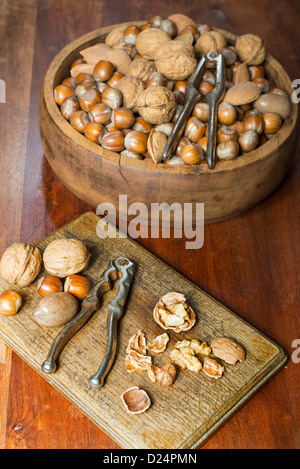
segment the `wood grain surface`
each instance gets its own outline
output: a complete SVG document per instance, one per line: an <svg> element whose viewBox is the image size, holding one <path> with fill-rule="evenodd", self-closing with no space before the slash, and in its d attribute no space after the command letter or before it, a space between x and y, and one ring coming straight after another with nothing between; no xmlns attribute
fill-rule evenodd
<svg viewBox="0 0 300 469"><path fill-rule="evenodd" d="M45 160L39 136L38 117L38 101L43 78L50 62L60 49L79 36L99 27L159 14L166 16L175 12L185 13L202 23L208 23L238 35L247 32L258 33L265 40L268 50L285 68L292 80L300 77L300 45L299 40L300 6L297 0L279 0L271 3L266 0L215 0L182 2L176 1L113 1L88 0L84 2L67 0L2 0L0 4L0 78L6 81L7 104L0 104L0 133L1 137L0 158L0 252L14 241L35 242L91 208L82 203L61 184ZM243 215L222 223L205 227L204 247L197 251L185 251L183 239L143 239L137 240L176 270L238 314L288 351L290 359L285 368L206 444L204 448L300 448L299 355L295 347L300 338L299 309L300 300L299 283L300 192L299 187L300 176L299 145L290 173L275 193L255 208ZM0 354L0 447L7 448L118 448L116 444L14 353L1 343Z"/></svg>
<svg viewBox="0 0 300 469"><path fill-rule="evenodd" d="M124 256L135 264L135 272L124 314L118 325L117 351L114 363L101 389L92 389L89 385L89 379L96 371L104 358L108 337L107 320L109 312L108 303L116 295L117 283L112 284L112 289L101 298L101 306L84 326L66 345L57 361L57 371L50 375L42 373L41 367L61 327L42 327L33 318L40 298L37 292L38 279L26 288L17 288L23 299L23 306L19 313L12 317L0 317L0 336L13 350L86 415L124 448L147 449L187 449L199 447L284 366L287 358L283 350L237 316L129 238L120 237L117 231L91 212L87 212L38 243L38 247L42 253L52 240L64 238L74 238L83 241L91 255L91 259L84 273L94 287L111 261ZM224 375L217 381L208 377L202 372L198 374L178 369L175 383L167 389L151 382L147 372L129 373L125 371L125 356L130 337L142 330L148 342L165 332L153 319L153 309L158 300L169 291L182 292L195 313L196 323L190 331L178 333L166 330L170 339L165 352L160 354L150 354L153 364L160 367L170 362L170 353L178 341L196 339L210 344L215 337L232 337L246 350L246 360L235 366L224 364ZM137 386L149 393L152 405L146 413L129 416L122 404L121 394L133 386ZM0 278L0 293L10 288L7 282ZM43 267L40 276L46 275Z"/></svg>

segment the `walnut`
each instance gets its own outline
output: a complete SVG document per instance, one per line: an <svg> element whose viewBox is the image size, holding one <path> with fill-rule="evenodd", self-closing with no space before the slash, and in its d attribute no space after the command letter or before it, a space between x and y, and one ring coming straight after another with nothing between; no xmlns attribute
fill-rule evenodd
<svg viewBox="0 0 300 469"><path fill-rule="evenodd" d="M243 347L231 338L222 337L224 338L216 338L212 341L211 346L214 355L227 363L235 365L239 361L244 361L246 357L245 351Z"/></svg>
<svg viewBox="0 0 300 469"><path fill-rule="evenodd" d="M149 77L152 73L156 71L156 68L154 62L148 60L143 58L139 58L132 61L129 67L127 75L141 80L145 83Z"/></svg>
<svg viewBox="0 0 300 469"><path fill-rule="evenodd" d="M4 251L0 264L0 269L1 275L8 283L17 285L23 287L30 285L35 280L41 269L42 257L39 249L29 244L19 242L13 244Z"/></svg>
<svg viewBox="0 0 300 469"><path fill-rule="evenodd" d="M137 352L140 354L145 355L146 353L147 348L145 335L139 330L137 334L134 335L129 339L129 343L125 353L129 354L132 350Z"/></svg>
<svg viewBox="0 0 300 469"><path fill-rule="evenodd" d="M79 273L86 269L90 259L90 255L86 247L82 241L75 239L56 239L47 246L44 252L43 259L45 268L49 274L62 278L66 277L73 274Z"/></svg>
<svg viewBox="0 0 300 469"><path fill-rule="evenodd" d="M169 337L167 333L161 334L163 335L158 336L154 339L149 342L147 347L150 352L155 353L160 353L164 352L166 348L169 341Z"/></svg>
<svg viewBox="0 0 300 469"><path fill-rule="evenodd" d="M168 15L168 19L174 22L177 26L179 32L185 27L190 25L197 26L193 19L192 19L185 15L181 14L174 14L169 16Z"/></svg>
<svg viewBox="0 0 300 469"><path fill-rule="evenodd" d="M124 77L120 79L117 83L116 88L122 93L123 97L123 107L131 109L135 112L137 111L137 100L138 98L144 90L145 87L143 83L140 79L128 76L124 76Z"/></svg>
<svg viewBox="0 0 300 469"><path fill-rule="evenodd" d="M155 321L164 329L170 329L176 332L186 331L192 328L195 323L195 315L191 307L186 304L184 295L174 292L172 292L165 295L159 300L154 309L153 314Z"/></svg>
<svg viewBox="0 0 300 469"><path fill-rule="evenodd" d="M152 363L152 358L149 356L144 355L137 352L133 350L130 350L125 359L125 368L127 372L131 372L136 371L138 372L147 371L149 367Z"/></svg>
<svg viewBox="0 0 300 469"><path fill-rule="evenodd" d="M179 41L171 41L165 44L158 49L155 55L155 65L158 71L171 80L184 80L190 76L194 70L197 64L195 53L193 46L187 43Z"/></svg>
<svg viewBox="0 0 300 469"><path fill-rule="evenodd" d="M198 358L192 354L188 353L187 354L185 350L179 350L175 348L171 351L170 356L171 360L183 370L188 369L193 372L198 373L202 368L202 364Z"/></svg>
<svg viewBox="0 0 300 469"><path fill-rule="evenodd" d="M213 379L218 379L222 377L224 371L224 367L221 366L217 361L207 357L205 357L204 362L203 371L210 377L215 378Z"/></svg>
<svg viewBox="0 0 300 469"><path fill-rule="evenodd" d="M171 40L168 34L162 30L158 28L151 28L143 31L137 36L136 41L136 47L139 54L145 58L149 60L153 60L156 52L162 45L166 43L171 41Z"/></svg>
<svg viewBox="0 0 300 469"><path fill-rule="evenodd" d="M122 401L127 412L131 414L138 414L146 411L150 407L151 403L150 399L147 393L143 390L138 387L133 387L125 391L121 396Z"/></svg>
<svg viewBox="0 0 300 469"><path fill-rule="evenodd" d="M167 138L166 134L161 131L158 131L154 129L153 128L149 135L147 142L147 149L151 157L155 163L160 163L162 160L163 153L167 143L168 138Z"/></svg>
<svg viewBox="0 0 300 469"><path fill-rule="evenodd" d="M124 31L127 27L123 25L113 29L107 36L105 42L105 44L109 46L109 47L116 48L121 47L125 44L124 39Z"/></svg>
<svg viewBox="0 0 300 469"><path fill-rule="evenodd" d="M205 55L212 51L219 51L226 47L227 45L227 41L225 37L220 33L216 31L207 31L202 34L198 39L195 45L195 49L199 54L204 55Z"/></svg>
<svg viewBox="0 0 300 469"><path fill-rule="evenodd" d="M254 34L246 34L239 37L236 43L235 49L240 59L244 62L249 65L258 65L262 64L265 60L266 56L266 48L264 43L260 37Z"/></svg>
<svg viewBox="0 0 300 469"><path fill-rule="evenodd" d="M161 86L153 86L146 89L138 96L137 101L137 109L141 116L148 122L152 124L160 124L165 123L171 121L176 109L176 103L174 95L170 90L165 87Z"/></svg>

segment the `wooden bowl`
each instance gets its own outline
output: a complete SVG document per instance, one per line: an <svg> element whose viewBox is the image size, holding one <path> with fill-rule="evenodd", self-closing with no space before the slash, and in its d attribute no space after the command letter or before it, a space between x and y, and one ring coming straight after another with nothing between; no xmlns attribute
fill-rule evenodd
<svg viewBox="0 0 300 469"><path fill-rule="evenodd" d="M105 40L107 33L118 25L114 25L91 32L72 42L57 54L46 72L40 97L39 112L40 134L46 157L53 170L66 187L82 200L95 208L101 203L113 203L119 216L126 216L127 212L119 211L119 195L127 195L128 206L136 201L147 205L150 214L150 203L204 203L205 223L208 224L228 219L244 212L257 204L274 191L285 176L291 165L297 141L298 106L293 103L291 117L285 121L279 132L269 141L254 151L232 161L218 162L214 170L209 170L206 164L196 165L167 165L135 160L104 149L76 131L62 115L54 99L53 90L63 79L70 75L70 66L80 56L79 52L83 49ZM284 69L272 56L268 55L265 64L269 75L277 84L292 93L291 81ZM237 36L221 31L229 39L236 40ZM138 26L144 22L135 22Z"/></svg>

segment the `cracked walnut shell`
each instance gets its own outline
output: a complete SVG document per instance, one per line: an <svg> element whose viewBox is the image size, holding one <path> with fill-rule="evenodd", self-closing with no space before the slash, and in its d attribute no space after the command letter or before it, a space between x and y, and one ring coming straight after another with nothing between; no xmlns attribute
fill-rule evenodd
<svg viewBox="0 0 300 469"><path fill-rule="evenodd" d="M175 112L176 107L176 103L175 98L173 92L165 87L161 86L153 86L146 89L138 96L137 101L137 109L141 116L148 122L152 124L160 124L165 123L171 121Z"/></svg>
<svg viewBox="0 0 300 469"><path fill-rule="evenodd" d="M224 371L224 367L221 366L216 360L206 357L205 357L204 361L203 370L207 375L208 376L215 379L218 379L222 377Z"/></svg>
<svg viewBox="0 0 300 469"><path fill-rule="evenodd" d="M144 91L145 87L144 83L138 78L133 77L129 76L125 76L119 80L116 85L116 89L118 89L122 93L123 99L123 107L131 109L135 112L137 111L137 100L141 93Z"/></svg>
<svg viewBox="0 0 300 469"><path fill-rule="evenodd" d="M150 352L155 353L160 353L164 352L166 348L169 341L169 337L167 333L161 334L163 335L158 336L154 339L149 342L147 347Z"/></svg>
<svg viewBox="0 0 300 469"><path fill-rule="evenodd" d="M153 62L143 58L139 58L132 61L129 67L128 73L127 75L141 80L145 83L153 72L156 72L156 68Z"/></svg>
<svg viewBox="0 0 300 469"><path fill-rule="evenodd" d="M13 244L5 250L1 259L0 268L1 275L8 283L17 285L23 287L30 285L35 280L41 269L42 257L39 249L29 244L19 242Z"/></svg>
<svg viewBox="0 0 300 469"><path fill-rule="evenodd" d="M146 355L146 352L147 348L145 335L139 330L137 334L135 334L131 337L130 337L127 349L126 350L126 354L130 354L132 350L142 355Z"/></svg>
<svg viewBox="0 0 300 469"><path fill-rule="evenodd" d="M158 71L170 80L184 80L192 74L197 64L195 53L193 46L187 43L180 41L172 41L165 44L156 51L155 58L155 65Z"/></svg>
<svg viewBox="0 0 300 469"><path fill-rule="evenodd" d="M244 348L233 339L224 337L216 338L211 342L211 346L214 356L220 359L225 361L226 363L235 365L239 361L245 361L246 355Z"/></svg>
<svg viewBox="0 0 300 469"><path fill-rule="evenodd" d="M74 274L79 273L86 269L89 263L90 255L86 247L82 241L75 239L66 239L57 239L51 242L46 248L44 252L43 259L45 268L49 274L62 278L64 278Z"/></svg>
<svg viewBox="0 0 300 469"><path fill-rule="evenodd" d="M169 329L175 332L179 332L186 331L192 328L196 321L195 315L191 307L186 304L186 300L185 296L180 293L170 292L162 297L158 302L155 307L153 313L154 318L157 323L164 329Z"/></svg>

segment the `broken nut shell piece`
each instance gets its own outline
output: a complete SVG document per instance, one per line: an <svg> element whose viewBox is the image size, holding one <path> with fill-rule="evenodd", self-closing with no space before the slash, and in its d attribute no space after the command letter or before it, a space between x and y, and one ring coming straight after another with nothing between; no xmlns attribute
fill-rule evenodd
<svg viewBox="0 0 300 469"><path fill-rule="evenodd" d="M126 355L125 362L125 368L127 372L128 372L139 371L137 372L147 371L149 366L152 364L152 358L149 356L143 355L133 350L132 350Z"/></svg>
<svg viewBox="0 0 300 469"><path fill-rule="evenodd" d="M165 333L161 335L150 341L147 347L150 352L155 353L160 353L164 352L166 348L169 341L169 337L167 333Z"/></svg>
<svg viewBox="0 0 300 469"><path fill-rule="evenodd" d="M211 342L211 346L214 356L223 360L227 363L235 365L239 361L245 361L246 355L244 348L233 339L224 337L220 338L216 338Z"/></svg>
<svg viewBox="0 0 300 469"><path fill-rule="evenodd" d="M147 346L146 341L145 335L139 330L137 334L133 335L129 340L128 346L126 350L126 354L130 354L132 350L140 354L145 355L146 355Z"/></svg>
<svg viewBox="0 0 300 469"><path fill-rule="evenodd" d="M212 377L210 378L218 379L222 377L224 371L224 367L221 366L217 361L207 357L205 357L204 362L203 370L207 376Z"/></svg>
<svg viewBox="0 0 300 469"><path fill-rule="evenodd" d="M155 307L153 313L154 318L157 323L164 329L169 329L175 332L179 332L186 331L192 328L195 324L196 320L194 312L191 307L186 304L186 299L183 294L174 292L170 292L162 297L158 302Z"/></svg>
<svg viewBox="0 0 300 469"><path fill-rule="evenodd" d="M138 414L144 412L150 408L151 402L149 397L147 393L143 390L138 387L133 387L125 391L121 396L124 406L127 412L131 414Z"/></svg>

